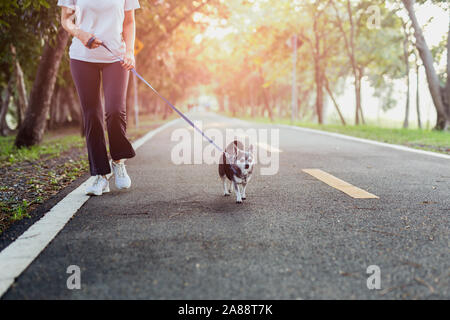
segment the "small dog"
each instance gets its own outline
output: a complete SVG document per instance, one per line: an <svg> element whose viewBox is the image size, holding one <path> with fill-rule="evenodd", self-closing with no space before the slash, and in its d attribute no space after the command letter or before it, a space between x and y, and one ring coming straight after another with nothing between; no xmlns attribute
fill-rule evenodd
<svg viewBox="0 0 450 320"><path fill-rule="evenodd" d="M228 145L219 162L219 175L223 182L224 196L230 196L233 188L236 194L236 203L242 203L246 198L246 188L251 178L254 167L254 152L252 144L247 151L245 151L242 143L236 140ZM227 177L230 182L229 188L227 185ZM239 185L243 186L241 192Z"/></svg>

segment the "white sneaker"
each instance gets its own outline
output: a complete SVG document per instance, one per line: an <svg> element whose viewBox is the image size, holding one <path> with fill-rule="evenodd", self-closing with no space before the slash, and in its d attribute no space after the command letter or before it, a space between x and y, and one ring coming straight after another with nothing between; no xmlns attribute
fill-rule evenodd
<svg viewBox="0 0 450 320"><path fill-rule="evenodd" d="M86 190L86 194L89 195L101 196L104 193L110 192L109 183L109 181L102 176L101 175L97 175L92 185L87 187Z"/></svg>
<svg viewBox="0 0 450 320"><path fill-rule="evenodd" d="M112 160L112 167L115 177L115 183L117 188L120 189L126 189L130 188L131 184L131 180L127 173L124 163L116 163Z"/></svg>

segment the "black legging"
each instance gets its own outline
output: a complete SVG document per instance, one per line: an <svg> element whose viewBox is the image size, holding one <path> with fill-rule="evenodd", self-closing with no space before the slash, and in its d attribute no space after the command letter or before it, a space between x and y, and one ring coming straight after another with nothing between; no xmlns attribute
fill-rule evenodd
<svg viewBox="0 0 450 320"><path fill-rule="evenodd" d="M111 158L114 160L133 158L135 155L135 151L126 136L126 95L129 72L122 67L120 62L108 63L94 63L71 59L70 66L73 79L75 83L80 100L83 112L84 124L91 175L105 175L111 172L107 151L104 132L104 117L100 95L100 83L102 80L105 99L105 106L106 120L110 149Z"/></svg>

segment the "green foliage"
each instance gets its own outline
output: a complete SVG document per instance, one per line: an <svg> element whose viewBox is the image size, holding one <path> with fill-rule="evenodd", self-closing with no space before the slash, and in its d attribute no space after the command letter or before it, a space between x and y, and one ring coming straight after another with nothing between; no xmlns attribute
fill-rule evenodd
<svg viewBox="0 0 450 320"><path fill-rule="evenodd" d="M14 141L15 137L11 136L7 137L0 137L0 165L8 163L13 164L24 161L32 161L40 159L43 157L50 158L58 157L61 153L73 148L80 148L84 146L84 139L76 135L70 135L54 140L48 140L41 145L28 148L23 148L17 149L14 145Z"/></svg>
<svg viewBox="0 0 450 320"><path fill-rule="evenodd" d="M17 53L17 57L25 74L26 85L29 89L33 81L37 66L45 39L54 39L59 21L59 9L56 4L57 0L15 0L11 1L2 1L0 6L0 89L5 86L11 75L12 69L13 56L11 50L11 46L15 47Z"/></svg>
<svg viewBox="0 0 450 320"><path fill-rule="evenodd" d="M11 217L10 216L11 221L18 221L23 219L24 218L30 218L29 214L27 212L29 205L28 201L24 199L22 202L12 208L12 212Z"/></svg>

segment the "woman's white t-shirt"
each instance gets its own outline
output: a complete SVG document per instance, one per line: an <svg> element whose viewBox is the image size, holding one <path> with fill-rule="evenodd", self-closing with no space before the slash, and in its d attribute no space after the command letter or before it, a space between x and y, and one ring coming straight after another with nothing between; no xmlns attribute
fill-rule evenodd
<svg viewBox="0 0 450 320"><path fill-rule="evenodd" d="M75 24L82 30L94 34L96 38L102 41L118 56L124 56L126 49L125 42L122 35L125 11L141 8L138 0L58 0L58 6L63 6L75 10ZM113 56L105 48L101 46L95 49L87 49L78 38L74 37L71 44L69 52L70 58L83 61L92 62L109 63L119 61Z"/></svg>

